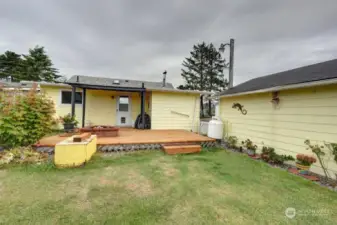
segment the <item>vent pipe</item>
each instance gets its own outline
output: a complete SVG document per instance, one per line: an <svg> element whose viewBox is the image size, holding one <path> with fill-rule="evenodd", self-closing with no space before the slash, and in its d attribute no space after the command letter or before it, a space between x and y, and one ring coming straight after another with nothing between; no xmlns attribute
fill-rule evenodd
<svg viewBox="0 0 337 225"><path fill-rule="evenodd" d="M163 82L162 86L165 87L166 85L166 75L167 73L166 69L163 73Z"/></svg>

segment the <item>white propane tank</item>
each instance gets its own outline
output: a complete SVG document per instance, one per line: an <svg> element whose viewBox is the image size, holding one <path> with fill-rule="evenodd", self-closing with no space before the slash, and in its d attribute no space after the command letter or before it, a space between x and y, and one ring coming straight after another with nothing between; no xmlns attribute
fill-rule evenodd
<svg viewBox="0 0 337 225"><path fill-rule="evenodd" d="M209 134L208 133L208 121L200 121L200 134L205 135Z"/></svg>
<svg viewBox="0 0 337 225"><path fill-rule="evenodd" d="M222 139L223 137L223 123L220 119L216 117L212 117L212 119L208 124L208 137L216 139Z"/></svg>

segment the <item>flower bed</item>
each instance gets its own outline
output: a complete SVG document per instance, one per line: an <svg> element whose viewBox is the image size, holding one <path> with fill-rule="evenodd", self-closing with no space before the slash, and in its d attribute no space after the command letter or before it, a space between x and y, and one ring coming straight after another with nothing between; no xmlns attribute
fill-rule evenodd
<svg viewBox="0 0 337 225"><path fill-rule="evenodd" d="M263 161L265 162L272 167L277 168L279 168L287 171L290 173L300 176L304 178L312 181L320 185L328 188L337 192L337 185L336 187L337 181L335 180L330 178L326 178L326 177L319 174L314 173L310 171L309 170L307 174L301 174L299 170L296 167L296 166L285 163L279 163L272 160L273 161L267 161L263 159L263 154L261 155L257 154L254 156L249 156L245 149L241 147L237 147L234 145L233 147L233 142L223 142L221 146L225 149L226 149L239 154L246 154L251 158L255 160Z"/></svg>
<svg viewBox="0 0 337 225"><path fill-rule="evenodd" d="M96 125L98 126L90 126L82 128L79 129L79 132L82 133L89 133L97 135L99 137L114 137L118 136L119 129L118 127L110 126L102 126Z"/></svg>

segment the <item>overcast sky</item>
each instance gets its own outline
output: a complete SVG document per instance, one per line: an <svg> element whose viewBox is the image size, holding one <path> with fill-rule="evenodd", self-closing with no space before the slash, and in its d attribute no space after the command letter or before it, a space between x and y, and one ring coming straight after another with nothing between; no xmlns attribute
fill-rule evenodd
<svg viewBox="0 0 337 225"><path fill-rule="evenodd" d="M193 45L201 41L212 42L218 45L222 42L228 42L231 37L235 39L235 58L234 85L252 78L317 62L337 58L337 0L193 0L21 0L0 0L0 52L10 50L25 54L29 48L38 45L45 47L60 73L69 77L76 74L107 77L160 81L164 70L168 70L168 81L176 85L182 84L180 73L182 61L188 56Z"/></svg>

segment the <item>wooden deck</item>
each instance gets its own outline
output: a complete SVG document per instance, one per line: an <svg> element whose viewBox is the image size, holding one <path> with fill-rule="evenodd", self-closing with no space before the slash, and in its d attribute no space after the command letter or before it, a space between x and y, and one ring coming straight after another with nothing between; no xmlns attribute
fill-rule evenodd
<svg viewBox="0 0 337 225"><path fill-rule="evenodd" d="M149 130L125 129L121 128L119 132L119 136L115 137L99 137L97 141L97 145L110 145L133 144L157 144L180 143L206 142L215 141L214 139L207 137L191 132L184 130ZM37 146L47 146L51 147L55 146L58 142L62 141L68 137L58 135L47 137L41 139L37 144Z"/></svg>

